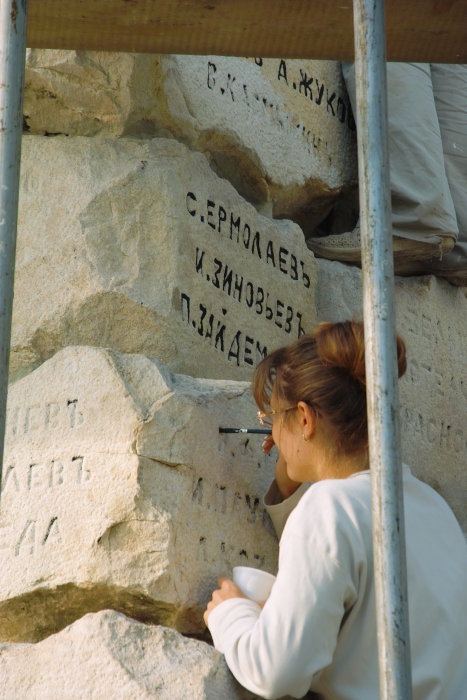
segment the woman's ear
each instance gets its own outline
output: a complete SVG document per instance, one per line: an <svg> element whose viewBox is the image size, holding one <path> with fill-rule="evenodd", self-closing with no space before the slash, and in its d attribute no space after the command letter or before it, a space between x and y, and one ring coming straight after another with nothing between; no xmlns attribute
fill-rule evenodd
<svg viewBox="0 0 467 700"><path fill-rule="evenodd" d="M300 401L297 406L299 413L299 418L302 431L303 439L306 441L310 439L314 434L316 429L316 413L306 402Z"/></svg>

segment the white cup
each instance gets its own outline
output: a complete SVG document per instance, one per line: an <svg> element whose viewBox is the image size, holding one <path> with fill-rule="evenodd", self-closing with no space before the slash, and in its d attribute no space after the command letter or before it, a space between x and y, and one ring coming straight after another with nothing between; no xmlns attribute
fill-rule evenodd
<svg viewBox="0 0 467 700"><path fill-rule="evenodd" d="M242 566L233 567L233 581L247 597L256 602L265 602L269 596L271 589L276 577L269 573L255 568Z"/></svg>

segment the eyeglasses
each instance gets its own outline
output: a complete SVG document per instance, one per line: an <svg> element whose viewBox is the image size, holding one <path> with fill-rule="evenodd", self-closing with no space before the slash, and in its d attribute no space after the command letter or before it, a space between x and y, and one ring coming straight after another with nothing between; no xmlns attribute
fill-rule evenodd
<svg viewBox="0 0 467 700"><path fill-rule="evenodd" d="M292 406L287 408L278 410L272 410L265 412L259 410L257 413L257 417L261 425L265 427L271 428L273 423L274 416L287 412L291 410L294 410L298 407Z"/></svg>

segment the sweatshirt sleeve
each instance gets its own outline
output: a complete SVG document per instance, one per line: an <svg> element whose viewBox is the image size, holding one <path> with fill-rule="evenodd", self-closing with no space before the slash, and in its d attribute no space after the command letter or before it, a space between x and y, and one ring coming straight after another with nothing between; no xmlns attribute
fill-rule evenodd
<svg viewBox="0 0 467 700"><path fill-rule="evenodd" d="M280 493L275 480L271 484L269 489L264 498L264 505L270 517L278 537L281 537L285 524L290 514L309 487L309 484L301 484L299 488L288 499L283 499Z"/></svg>
<svg viewBox="0 0 467 700"><path fill-rule="evenodd" d="M300 520L295 514L287 523L280 545L279 570L269 598L262 610L256 604L244 599L230 599L215 608L209 617L208 623L216 648L223 652L230 670L240 683L249 690L265 698L280 698L286 695L299 698L308 692L314 676L331 663L341 623L350 600L355 599L355 588L350 576L334 556L339 544L326 545L327 533L322 531L322 519L318 517L315 534L310 537L301 533Z"/></svg>

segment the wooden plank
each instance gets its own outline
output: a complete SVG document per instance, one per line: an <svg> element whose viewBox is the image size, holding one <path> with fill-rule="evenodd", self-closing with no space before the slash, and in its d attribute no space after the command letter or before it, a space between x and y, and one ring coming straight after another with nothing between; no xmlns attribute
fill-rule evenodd
<svg viewBox="0 0 467 700"><path fill-rule="evenodd" d="M352 0L29 0L28 47L140 52L307 58L351 60L353 56L353 33ZM386 0L388 60L405 61L467 63L467 0Z"/></svg>

